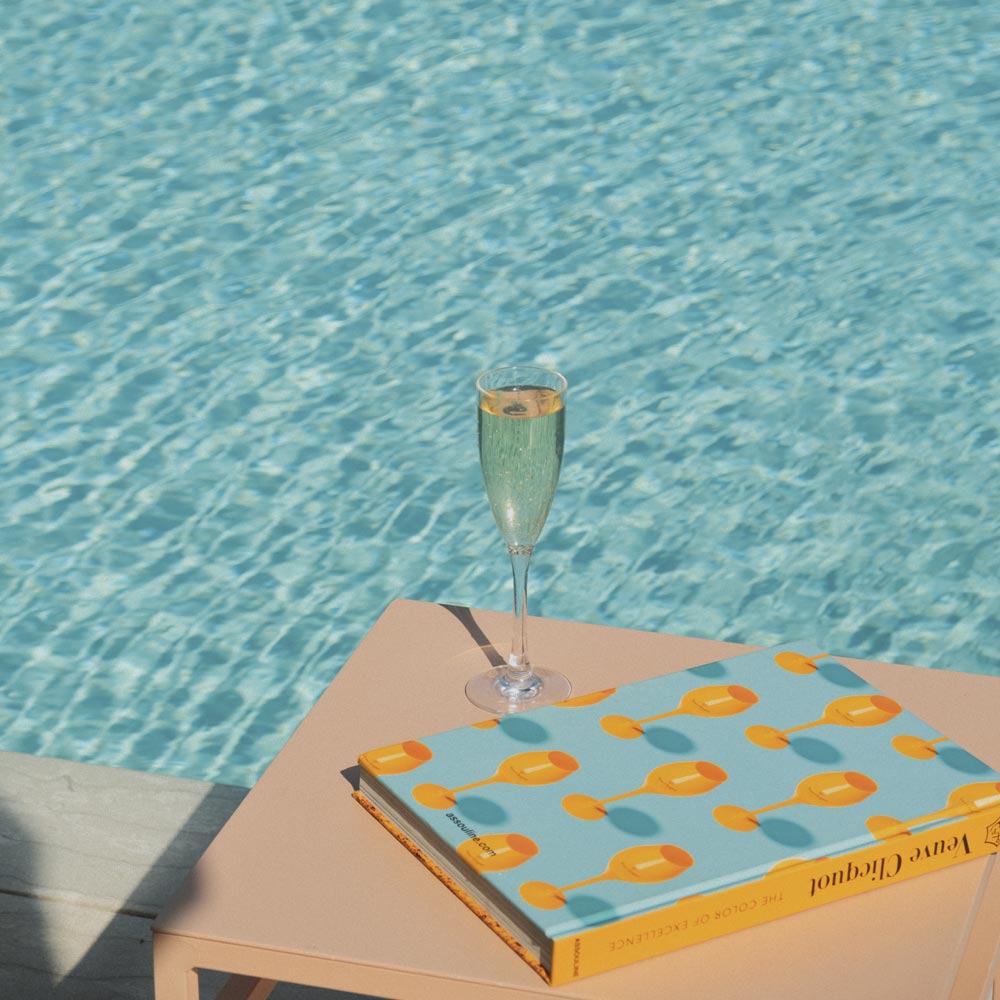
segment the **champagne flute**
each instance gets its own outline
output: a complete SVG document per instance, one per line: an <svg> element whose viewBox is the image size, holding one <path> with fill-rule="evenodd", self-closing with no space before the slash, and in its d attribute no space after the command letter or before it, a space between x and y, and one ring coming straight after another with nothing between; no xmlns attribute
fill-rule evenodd
<svg viewBox="0 0 1000 1000"><path fill-rule="evenodd" d="M478 427L481 468L489 503L510 557L514 583L514 630L511 651L504 667L493 668L470 679L466 687L467 696L475 705L498 716L567 699L572 691L570 681L558 672L532 667L526 645L528 567L531 556L551 506L561 466L564 436L566 379L560 374L537 366L514 366L494 369L481 375L476 383L479 396Z"/></svg>

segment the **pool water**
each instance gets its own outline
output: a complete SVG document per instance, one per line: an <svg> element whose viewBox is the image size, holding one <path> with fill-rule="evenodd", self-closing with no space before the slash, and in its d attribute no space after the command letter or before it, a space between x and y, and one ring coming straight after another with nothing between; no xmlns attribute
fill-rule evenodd
<svg viewBox="0 0 1000 1000"><path fill-rule="evenodd" d="M506 609L510 576L477 469L473 379L479 370L511 359L557 366L571 381L563 478L532 567L531 611L548 616L766 644L811 635L838 653L1000 675L1000 341L996 319L1000 292L1000 7L993 3L893 0L613 3L185 0L166 6L145 0L10 0L4 5L0 229L0 747L249 785L394 596Z"/></svg>

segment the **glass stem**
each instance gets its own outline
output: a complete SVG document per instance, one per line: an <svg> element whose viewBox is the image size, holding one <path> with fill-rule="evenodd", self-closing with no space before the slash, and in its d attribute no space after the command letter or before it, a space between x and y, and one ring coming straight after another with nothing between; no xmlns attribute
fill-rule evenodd
<svg viewBox="0 0 1000 1000"><path fill-rule="evenodd" d="M527 583L529 564L534 547L515 545L508 548L510 556L513 576L514 602L514 628L511 651L505 673L508 681L515 684L528 678L533 674L528 656L526 641L527 611Z"/></svg>

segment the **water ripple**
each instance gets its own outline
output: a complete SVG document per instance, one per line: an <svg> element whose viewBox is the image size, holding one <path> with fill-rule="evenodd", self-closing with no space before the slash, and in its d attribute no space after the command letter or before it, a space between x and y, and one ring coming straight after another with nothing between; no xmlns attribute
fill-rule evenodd
<svg viewBox="0 0 1000 1000"><path fill-rule="evenodd" d="M1000 586L995 572L1000 471L1000 348L996 337L1000 16L992 4L755 2L459 3L444 7L385 2L153 4L105 0L7 5L0 156L7 183L0 209L0 442L3 519L0 523L0 729L7 747L249 784L393 596L505 607L510 584L480 487L470 412L472 374L506 358L536 359L563 368L573 385L564 477L533 568L533 609L545 615L764 643L809 633L844 653L1000 673Z"/></svg>

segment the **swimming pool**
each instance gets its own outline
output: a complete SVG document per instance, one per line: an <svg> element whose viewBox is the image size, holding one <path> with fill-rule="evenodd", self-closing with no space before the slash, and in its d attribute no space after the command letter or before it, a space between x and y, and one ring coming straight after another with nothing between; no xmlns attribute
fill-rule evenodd
<svg viewBox="0 0 1000 1000"><path fill-rule="evenodd" d="M1000 136L1000 12L996 5L893 0L709 2L278 2L10 2L0 112L5 196L0 207L0 441L3 524L0 528L0 747L245 784L253 781L392 597L507 608L506 562L480 484L474 430L474 374L514 358L558 366L571 382L564 477L531 571L535 614L760 643L812 634L843 654L1000 674L1000 577L997 573L1000 429L1000 211L995 154Z"/></svg>

